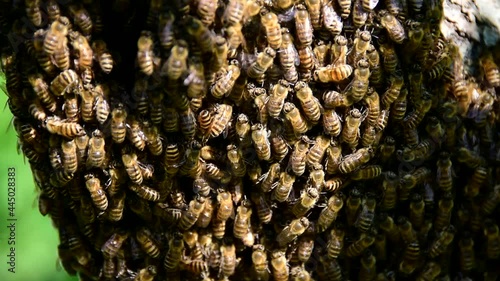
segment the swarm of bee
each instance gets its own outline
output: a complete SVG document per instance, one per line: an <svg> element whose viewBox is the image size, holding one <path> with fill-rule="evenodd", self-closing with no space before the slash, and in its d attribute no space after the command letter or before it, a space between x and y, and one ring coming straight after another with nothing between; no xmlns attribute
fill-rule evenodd
<svg viewBox="0 0 500 281"><path fill-rule="evenodd" d="M2 1L0 20L3 35L7 33L10 45L2 50L1 64L7 78L6 91L21 150L30 163L39 194L39 213L49 215L59 232L58 252L63 269L83 280L398 280L498 280L500 259L499 209L500 197L500 150L498 104L495 89L500 88L500 70L489 50L481 50L478 75L467 74L457 48L440 35L442 4L439 0L337 0L268 0L82 1Z"/></svg>

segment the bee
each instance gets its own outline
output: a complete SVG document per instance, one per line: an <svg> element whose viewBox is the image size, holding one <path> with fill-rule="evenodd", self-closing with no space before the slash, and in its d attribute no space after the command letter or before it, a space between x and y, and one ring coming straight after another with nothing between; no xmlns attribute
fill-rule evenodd
<svg viewBox="0 0 500 281"><path fill-rule="evenodd" d="M296 178L295 175L284 172L286 171L280 173L278 184L274 190L273 194L273 198L279 202L283 202L287 200L289 196Z"/></svg>
<svg viewBox="0 0 500 281"><path fill-rule="evenodd" d="M367 51L369 48L371 40L371 36L370 32L366 31L362 31L358 30L356 33L354 41L353 51L351 52L352 60L354 64L358 64L358 62L366 56Z"/></svg>
<svg viewBox="0 0 500 281"><path fill-rule="evenodd" d="M364 118L361 112L357 109L352 109L347 116L345 121L345 125L342 130L341 141L347 143L353 150L357 146L360 134L359 129L360 125Z"/></svg>
<svg viewBox="0 0 500 281"><path fill-rule="evenodd" d="M386 29L388 34L392 41L393 41L398 44L402 44L403 42L406 38L406 34L403 26L399 20L393 15L386 10L380 10L379 13L380 22L382 26Z"/></svg>
<svg viewBox="0 0 500 281"><path fill-rule="evenodd" d="M316 225L316 228L318 232L323 232L330 227L330 226L336 219L339 212L342 208L344 204L343 199L339 196L335 194L328 199L328 201L326 207L325 206L321 212Z"/></svg>
<svg viewBox="0 0 500 281"><path fill-rule="evenodd" d="M294 67L300 63L299 56L298 52L293 42L293 36L287 28L282 28L281 31L282 42L280 48L278 52L281 65L282 69L289 70Z"/></svg>
<svg viewBox="0 0 500 281"><path fill-rule="evenodd" d="M484 167L480 166L476 168L475 168L474 172L469 180L467 185L464 187L464 191L465 195L469 198L473 198L477 196L482 185L485 181L488 174L488 170Z"/></svg>
<svg viewBox="0 0 500 281"><path fill-rule="evenodd" d="M237 23L226 28L227 40L227 42L229 50L228 54L228 58L234 58L236 57L238 48L243 45L245 48L246 44L245 38L242 32L242 25L241 23Z"/></svg>
<svg viewBox="0 0 500 281"><path fill-rule="evenodd" d="M108 220L115 222L121 220L123 216L123 213L125 205L125 201L126 193L124 192L119 192L115 194L112 194L109 190L110 187L108 187L108 193L109 193L111 197L110 199L111 203L107 210L108 211L107 216Z"/></svg>
<svg viewBox="0 0 500 281"><path fill-rule="evenodd" d="M95 113L97 121L101 124L105 124L104 123L108 118L110 111L110 107L103 94L97 94L95 97Z"/></svg>
<svg viewBox="0 0 500 281"><path fill-rule="evenodd" d="M271 147L269 139L270 132L265 129L264 125L257 123L251 127L252 132L251 135L256 153L259 159L263 161L269 161L271 157Z"/></svg>
<svg viewBox="0 0 500 281"><path fill-rule="evenodd" d="M194 17L186 17L186 25L185 23L187 33L197 42L202 53L212 53L214 44L214 37L211 31L201 21ZM236 1L242 1L238 0Z"/></svg>
<svg viewBox="0 0 500 281"><path fill-rule="evenodd" d="M92 44L92 48L102 71L106 74L109 74L112 70L114 62L112 57L110 53L108 52L107 47L105 42L101 40L95 40Z"/></svg>
<svg viewBox="0 0 500 281"><path fill-rule="evenodd" d="M298 109L294 104L286 101L283 107L283 111L287 120L291 125L296 135L300 135L307 132L309 130L310 126L305 119Z"/></svg>
<svg viewBox="0 0 500 281"><path fill-rule="evenodd" d="M205 203L206 199L204 197L198 196L195 199L191 200L189 204L188 209L183 212L178 224L179 229L183 230L183 231L188 229L192 227L196 222L198 219L204 208Z"/></svg>
<svg viewBox="0 0 500 281"><path fill-rule="evenodd" d="M384 108L388 109L394 102L398 97L404 84L404 81L402 76L391 76L391 84L389 88L384 94L381 99L381 103Z"/></svg>
<svg viewBox="0 0 500 281"><path fill-rule="evenodd" d="M288 280L289 273L289 269L285 254L285 252L277 250L276 250L271 253L271 267L274 279L274 280L279 281L283 281Z"/></svg>
<svg viewBox="0 0 500 281"><path fill-rule="evenodd" d="M438 210L435 221L434 222L434 229L439 230L443 229L444 228L450 224L452 210L454 205L453 200L452 194L448 192L443 195L443 197L438 202Z"/></svg>
<svg viewBox="0 0 500 281"><path fill-rule="evenodd" d="M428 111L431 109L432 103L431 99L428 97L424 96L424 99L423 99L421 104L412 112L405 117L403 121L406 127L410 128L411 129L416 128L420 123Z"/></svg>
<svg viewBox="0 0 500 281"><path fill-rule="evenodd" d="M309 15L312 27L316 30L321 28L321 6L322 4L320 0L305 0L305 4L309 13Z"/></svg>
<svg viewBox="0 0 500 281"><path fill-rule="evenodd" d="M485 164L485 159L479 155L474 151L470 150L465 147L460 147L456 153L456 159L461 163L463 163L469 167L474 169L480 166L484 166Z"/></svg>
<svg viewBox="0 0 500 281"><path fill-rule="evenodd" d="M144 133L148 147L148 148L151 153L152 154L157 156L162 154L163 152L163 146L161 138L159 134L158 129L156 126L149 124L149 122L145 122L144 125Z"/></svg>
<svg viewBox="0 0 500 281"><path fill-rule="evenodd" d="M368 88L368 90L366 94L363 99L364 103L367 105L368 109L368 114L366 115L367 123L369 126L373 126L377 123L380 113L380 99L378 93L372 88Z"/></svg>
<svg viewBox="0 0 500 281"><path fill-rule="evenodd" d="M29 75L28 80L32 87L36 95L45 107L45 108L51 112L54 112L57 108L57 103L54 96L49 92L49 87L45 81L43 80L43 76L39 74Z"/></svg>
<svg viewBox="0 0 500 281"><path fill-rule="evenodd" d="M234 221L233 233L234 237L240 239L244 239L245 235L250 231L250 218L252 214L252 208L250 201L246 200L245 199L237 209L236 214Z"/></svg>
<svg viewBox="0 0 500 281"><path fill-rule="evenodd" d="M471 271L475 266L475 260L474 241L469 232L465 232L463 237L458 243L460 254L460 267L462 271L467 272Z"/></svg>
<svg viewBox="0 0 500 281"><path fill-rule="evenodd" d="M88 174L84 176L85 180L85 185L88 191L90 192L91 198L95 206L100 210L104 211L107 209L108 205L108 199L103 189L102 188L99 178L96 177L92 174Z"/></svg>
<svg viewBox="0 0 500 281"><path fill-rule="evenodd" d="M390 113L392 119L396 122L400 122L404 117L406 113L407 105L407 100L408 90L403 88L400 92L399 96L397 98L394 102Z"/></svg>
<svg viewBox="0 0 500 281"><path fill-rule="evenodd" d="M212 221L214 210L214 206L212 200L213 199L207 199L205 203L205 206L196 223L196 227L197 226L201 228L207 228L211 221ZM205 192L199 192L197 193L203 196ZM207 191L205 194L209 195L210 189L208 193ZM211 188L210 186L207 187Z"/></svg>
<svg viewBox="0 0 500 281"><path fill-rule="evenodd" d="M61 40L60 44L55 51L51 58L54 65L58 67L61 70L65 70L69 69L70 65L70 51L67 45L67 43L68 39L65 37Z"/></svg>
<svg viewBox="0 0 500 281"><path fill-rule="evenodd" d="M294 17L295 23L296 28L297 38L300 44L304 46L311 46L313 39L313 28L310 16L307 10L305 5L300 4L295 7L296 9Z"/></svg>
<svg viewBox="0 0 500 281"><path fill-rule="evenodd" d="M357 240L348 246L346 250L346 255L349 257L354 257L359 256L369 247L375 242L375 236L369 233L362 233L358 240Z"/></svg>
<svg viewBox="0 0 500 281"><path fill-rule="evenodd" d="M278 16L274 13L266 10L266 13L261 15L261 25L264 27L265 33L269 47L276 50L282 46L282 34L281 27L278 20Z"/></svg>
<svg viewBox="0 0 500 281"><path fill-rule="evenodd" d="M79 108L78 104L78 100L76 96L77 95L71 94L70 95L66 95L65 100L63 107L63 109L65 113L66 119L69 120L73 121L78 119Z"/></svg>
<svg viewBox="0 0 500 281"><path fill-rule="evenodd" d="M269 168L268 172L261 176L261 190L266 193L266 192L270 192L275 186L275 182L278 178L280 173L280 167L279 163L273 163Z"/></svg>
<svg viewBox="0 0 500 281"><path fill-rule="evenodd" d="M495 185L492 190L489 194L487 198L483 201L481 208L481 213L488 215L492 213L496 208L500 202L500 185Z"/></svg>
<svg viewBox="0 0 500 281"><path fill-rule="evenodd" d="M167 60L163 66L161 70L162 74L166 74L167 77L171 80L176 80L180 78L182 74L184 74L187 70L187 59L189 54L187 41L182 40L178 40L171 50L170 54Z"/></svg>
<svg viewBox="0 0 500 281"><path fill-rule="evenodd" d="M295 175L300 176L305 172L307 156L307 152L309 151L309 147L311 142L307 136L303 136L299 141L295 143L294 148L291 155L289 164L291 168Z"/></svg>
<svg viewBox="0 0 500 281"><path fill-rule="evenodd" d="M358 276L358 280L374 280L377 274L376 267L376 258L371 251L367 250L363 255L360 260L361 266Z"/></svg>
<svg viewBox="0 0 500 281"><path fill-rule="evenodd" d="M251 260L252 258L252 267L254 271L256 276L256 280L262 280L264 281L269 279L268 262L267 257L267 253L265 250L265 246L261 244L257 244L253 246Z"/></svg>
<svg viewBox="0 0 500 281"><path fill-rule="evenodd" d="M88 155L86 164L87 168L96 167L103 167L106 156L105 145L105 140L102 132L97 129L92 133L92 136L89 141L88 148Z"/></svg>
<svg viewBox="0 0 500 281"><path fill-rule="evenodd" d="M395 50L394 46L391 44L382 44L384 45L380 45L379 50L381 52L383 60L383 64L384 70L388 73L394 73L399 63L398 57Z"/></svg>
<svg viewBox="0 0 500 281"><path fill-rule="evenodd" d="M47 119L48 118L50 119L51 117L48 117L47 117L47 113L45 112L44 108L41 103L38 99L36 99L29 105L28 110L31 115L32 116L37 120L41 121L42 122L46 121ZM52 119L53 120L58 120L58 124L59 126L61 122L59 119L52 117Z"/></svg>
<svg viewBox="0 0 500 281"><path fill-rule="evenodd" d="M174 235L169 239L168 246L169 244L168 250L165 256L164 263L163 262L164 267L167 272L175 272L178 268L185 248L182 234L178 233L174 233Z"/></svg>
<svg viewBox="0 0 500 281"><path fill-rule="evenodd" d="M306 157L306 164L311 167L316 164L320 164L322 161L327 149L330 147L330 139L325 136L319 134L315 141L315 144L310 148L309 152Z"/></svg>
<svg viewBox="0 0 500 281"><path fill-rule="evenodd" d="M302 217L294 220L288 225L277 235L276 240L278 244L282 247L287 244L291 242L304 233L307 228L308 228L310 223L308 219L306 217Z"/></svg>
<svg viewBox="0 0 500 281"><path fill-rule="evenodd" d="M156 266L152 265L148 266L148 267L140 269L136 276L135 275L134 281L153 281L155 277L157 274L157 270Z"/></svg>
<svg viewBox="0 0 500 281"><path fill-rule="evenodd" d="M500 255L500 249L498 241L499 239L499 229L498 225L491 220L487 219L484 224L484 228L483 232L486 237L486 249L487 247L486 254L487 258L492 260L497 259Z"/></svg>
<svg viewBox="0 0 500 281"><path fill-rule="evenodd" d="M435 258L440 255L444 253L453 240L455 235L455 229L453 226L449 226L444 229L441 230L436 238L432 243L429 249L429 255L431 258Z"/></svg>
<svg viewBox="0 0 500 281"><path fill-rule="evenodd" d="M81 102L80 106L81 106L80 110L83 121L88 122L92 122L94 121L95 113L94 115L95 109L95 96L90 90L82 89L84 90L80 91Z"/></svg>
<svg viewBox="0 0 500 281"><path fill-rule="evenodd" d="M239 62L233 59L228 67L224 72L215 82L215 83L211 89L211 95L218 99L223 97L229 95L241 73Z"/></svg>
<svg viewBox="0 0 500 281"><path fill-rule="evenodd" d="M351 226L354 224L357 218L357 214L362 202L360 189L355 188L353 189L352 189L348 198L346 202L346 212L348 225Z"/></svg>
<svg viewBox="0 0 500 281"><path fill-rule="evenodd" d="M134 117L127 124L127 137L133 145L141 151L145 149L146 143L146 138L144 134L143 129L140 122Z"/></svg>
<svg viewBox="0 0 500 281"><path fill-rule="evenodd" d="M246 165L243 160L243 156L241 150L239 149L234 145L228 145L227 148L227 158L229 161L232 173L237 177L243 177L246 173Z"/></svg>
<svg viewBox="0 0 500 281"><path fill-rule="evenodd" d="M231 175L229 174L225 171L216 166L215 164L211 163L204 163L204 171L207 176L212 179L220 182L224 184L228 183L231 179Z"/></svg>
<svg viewBox="0 0 500 281"><path fill-rule="evenodd" d="M122 154L122 161L125 167L126 171L130 178L132 182L138 185L141 185L143 181L143 175L141 171L140 164L137 160L137 154L133 153L129 154Z"/></svg>
<svg viewBox="0 0 500 281"><path fill-rule="evenodd" d="M362 232L366 232L371 226L374 220L375 216L375 208L377 203L376 202L375 198L371 197L368 197L363 199L361 204L362 206L361 212L360 212L354 225Z"/></svg>
<svg viewBox="0 0 500 281"><path fill-rule="evenodd" d="M292 209L292 213L297 217L301 217L305 215L309 210L315 206L319 198L319 193L318 189L310 187L306 189L306 190L302 192L301 197L293 206Z"/></svg>
<svg viewBox="0 0 500 281"><path fill-rule="evenodd" d="M239 138L239 142L244 142L249 139L249 135L251 131L251 126L249 121L248 116L243 113L240 113L236 119L235 131Z"/></svg>
<svg viewBox="0 0 500 281"><path fill-rule="evenodd" d="M216 218L221 221L225 221L231 216L234 211L234 209L231 192L230 193L226 191L218 191L217 199L218 203L218 207L217 214Z"/></svg>
<svg viewBox="0 0 500 281"><path fill-rule="evenodd" d="M136 233L136 238L144 252L146 253L153 258L157 258L160 254L160 250L158 244L153 240L151 231L145 227L141 227Z"/></svg>
<svg viewBox="0 0 500 281"><path fill-rule="evenodd" d="M342 130L342 125L341 120L339 116L334 109L326 109L323 114L323 127L324 133L333 137L335 137L339 136Z"/></svg>
<svg viewBox="0 0 500 281"><path fill-rule="evenodd" d="M371 158L373 154L373 149L370 147L365 147L367 148L362 148L351 154L346 156L340 163L339 166L339 171L344 174L349 173L353 171L359 167L367 163Z"/></svg>
<svg viewBox="0 0 500 281"><path fill-rule="evenodd" d="M314 58L315 56L311 47L312 46L303 46L298 48L299 65L298 69L301 74L302 80L306 80L307 81L310 77L312 69L313 71L314 65Z"/></svg>
<svg viewBox="0 0 500 281"><path fill-rule="evenodd" d="M438 277L441 272L441 267L438 263L431 261L425 265L423 270L422 271L416 279L417 281L434 280Z"/></svg>
<svg viewBox="0 0 500 281"><path fill-rule="evenodd" d="M439 158L437 162L437 173L436 180L439 188L444 192L448 192L452 190L453 186L453 181L452 177L453 173L452 161L451 161L449 153L445 152L441 152Z"/></svg>
<svg viewBox="0 0 500 281"><path fill-rule="evenodd" d="M179 123L181 131L186 139L192 139L194 136L196 132L196 118L193 112L189 107L188 109L179 113Z"/></svg>
<svg viewBox="0 0 500 281"><path fill-rule="evenodd" d="M353 2L352 21L353 23L355 28L359 28L364 25L368 19L369 12L364 10L363 8L362 1L364 0L355 0L354 4Z"/></svg>
<svg viewBox="0 0 500 281"><path fill-rule="evenodd" d="M103 245L101 249L101 253L102 252L104 257L111 259L116 257L119 253L124 242L128 239L129 235L129 233L124 231L118 231L114 233L109 237L109 238Z"/></svg>
<svg viewBox="0 0 500 281"><path fill-rule="evenodd" d="M300 102L306 118L313 123L317 123L319 121L323 109L318 99L313 96L312 89L305 82L301 81L295 84L295 89L296 95Z"/></svg>
<svg viewBox="0 0 500 281"><path fill-rule="evenodd" d="M366 94L368 89L368 85L369 81L368 80L370 75L369 64L366 59L362 59L357 62L357 67L354 71L354 77L351 83L346 87L346 93L348 90L348 96L353 102L357 102L363 99Z"/></svg>
<svg viewBox="0 0 500 281"><path fill-rule="evenodd" d="M353 72L353 67L348 64L340 64L336 65L329 65L325 67L320 67L315 70L313 76L315 81L318 81L323 83L340 82L348 78Z"/></svg>
<svg viewBox="0 0 500 281"><path fill-rule="evenodd" d="M197 13L200 17L201 21L205 26L209 26L214 22L218 5L218 1L214 0L202 0L204 1L199 1L197 5Z"/></svg>
<svg viewBox="0 0 500 281"><path fill-rule="evenodd" d="M399 271L403 273L408 275L413 273L416 268L417 268L419 259L420 259L420 247L419 242L415 241L410 243L406 246L402 259L402 260L399 265Z"/></svg>
<svg viewBox="0 0 500 281"><path fill-rule="evenodd" d="M273 48L269 47L266 47L263 52L260 52L257 56L256 61L251 64L248 68L247 73L248 77L255 79L262 79L265 73L273 63L273 61L276 56L276 52Z"/></svg>
<svg viewBox="0 0 500 281"><path fill-rule="evenodd" d="M378 219L380 223L380 229L385 233L387 237L390 241L395 243L400 241L400 233L394 222L393 218L391 217L386 213L380 213L378 217Z"/></svg>
<svg viewBox="0 0 500 281"><path fill-rule="evenodd" d="M47 14L48 18L51 23L58 20L60 16L60 8L56 0L48 0L46 4Z"/></svg>
<svg viewBox="0 0 500 281"><path fill-rule="evenodd" d="M480 59L480 64L484 73L484 75L490 86L495 87L500 87L500 69L494 61L491 53L487 53L489 54L483 55Z"/></svg>
<svg viewBox="0 0 500 281"><path fill-rule="evenodd" d="M162 48L165 52L169 51L172 46L173 46L175 39L174 34L174 30L173 26L175 19L175 17L173 13L165 13L160 15L159 20L158 36L159 38L160 44Z"/></svg>
<svg viewBox="0 0 500 281"><path fill-rule="evenodd" d="M126 134L127 125L126 123L127 115L128 115L122 103L120 103L112 110L111 115L111 134L112 138L115 143L121 143L125 140Z"/></svg>
<svg viewBox="0 0 500 281"><path fill-rule="evenodd" d="M418 229L420 229L424 223L424 219L425 203L422 196L418 193L414 193L411 198L409 218L411 223Z"/></svg>
<svg viewBox="0 0 500 281"><path fill-rule="evenodd" d="M69 37L73 48L78 54L78 59L74 61L76 69L82 70L87 68L91 68L93 64L93 51L86 37L78 32L76 31L69 31Z"/></svg>
<svg viewBox="0 0 500 281"><path fill-rule="evenodd" d="M341 12L341 16L343 19L347 19L351 13L352 0L338 0L338 4Z"/></svg>
<svg viewBox="0 0 500 281"><path fill-rule="evenodd" d="M161 197L159 192L156 190L150 187L144 185L130 184L129 189L134 192L140 197L148 201L157 202L158 200L159 202Z"/></svg>
<svg viewBox="0 0 500 281"><path fill-rule="evenodd" d="M252 90L253 101L256 108L258 112L257 119L260 123L265 124L267 123L268 117L268 111L266 107L269 97L266 92L267 91L263 88L257 88L254 90ZM253 84L248 84L251 85Z"/></svg>
<svg viewBox="0 0 500 281"><path fill-rule="evenodd" d="M231 26L235 24L239 23L242 21L247 3L247 1L245 0L230 0L227 5L222 16L222 22L224 26Z"/></svg>
<svg viewBox="0 0 500 281"><path fill-rule="evenodd" d="M63 136L63 137L72 138L85 135L85 131L82 126L77 123L68 122L60 120L57 116L50 116L45 118L45 125L47 129L51 134L55 134Z"/></svg>
<svg viewBox="0 0 500 281"><path fill-rule="evenodd" d="M382 167L378 165L369 165L367 166L361 167L361 168L351 174L351 179L354 180L364 180L376 178L382 174Z"/></svg>
<svg viewBox="0 0 500 281"><path fill-rule="evenodd" d="M79 5L69 5L68 9L74 20L74 22L80 29L85 36L90 35L92 31L93 23L91 17L89 13L83 6Z"/></svg>
<svg viewBox="0 0 500 281"><path fill-rule="evenodd" d="M50 92L57 96L61 96L73 89L73 87L78 86L80 81L80 80L76 72L70 69L69 69L62 72L57 76L53 79L50 85Z"/></svg>
<svg viewBox="0 0 500 281"><path fill-rule="evenodd" d="M326 163L325 165L326 173L330 175L334 174L338 171L342 158L342 149L340 145L336 141L332 141L330 147L327 148L326 153Z"/></svg>
<svg viewBox="0 0 500 281"><path fill-rule="evenodd" d="M277 162L279 162L283 160L288 154L289 150L289 146L286 140L280 135L276 135L272 137L271 138L272 151L273 159Z"/></svg>
<svg viewBox="0 0 500 281"><path fill-rule="evenodd" d="M64 38L68 35L68 30L70 25L70 21L67 17L61 16L56 21L52 22L45 37L43 41L43 51L48 55L53 55L58 47L59 47Z"/></svg>
<svg viewBox="0 0 500 281"><path fill-rule="evenodd" d="M331 2L326 2L322 4L321 13L322 13L321 17L323 25L326 31L327 31L332 35L339 35L342 31L343 27L343 23L341 17L337 13L334 8Z"/></svg>
<svg viewBox="0 0 500 281"><path fill-rule="evenodd" d="M287 81L281 78L278 83L272 87L271 92L269 99L266 104L268 115L274 118L278 118L284 106L285 99L287 98L289 90L289 85Z"/></svg>
<svg viewBox="0 0 500 281"><path fill-rule="evenodd" d="M154 65L153 40L149 34L144 34L139 37L137 44L137 49L138 47L137 56L137 61L139 65L141 72L149 76L153 74L154 69ZM186 56L187 58L187 53Z"/></svg>
<svg viewBox="0 0 500 281"><path fill-rule="evenodd" d="M221 245L220 250L221 257L220 264L220 269L223 275L227 277L234 275L236 268L236 267L239 262L239 258L236 258L236 249L234 244L229 244L231 245Z"/></svg>

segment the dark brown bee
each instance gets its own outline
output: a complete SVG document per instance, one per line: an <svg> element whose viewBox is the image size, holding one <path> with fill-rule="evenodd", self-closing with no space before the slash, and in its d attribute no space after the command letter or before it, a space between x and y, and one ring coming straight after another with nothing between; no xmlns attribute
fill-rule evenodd
<svg viewBox="0 0 500 281"><path fill-rule="evenodd" d="M160 255L160 250L156 242L152 239L152 235L149 229L145 228L140 228L136 233L136 238L144 252L151 256L151 257L156 258Z"/></svg>

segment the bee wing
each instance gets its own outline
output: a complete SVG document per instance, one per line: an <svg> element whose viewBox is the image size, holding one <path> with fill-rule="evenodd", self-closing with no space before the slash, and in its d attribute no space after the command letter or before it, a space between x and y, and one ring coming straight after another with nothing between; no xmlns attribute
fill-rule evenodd
<svg viewBox="0 0 500 281"><path fill-rule="evenodd" d="M380 0L369 0L369 9L372 10L378 5L379 1Z"/></svg>

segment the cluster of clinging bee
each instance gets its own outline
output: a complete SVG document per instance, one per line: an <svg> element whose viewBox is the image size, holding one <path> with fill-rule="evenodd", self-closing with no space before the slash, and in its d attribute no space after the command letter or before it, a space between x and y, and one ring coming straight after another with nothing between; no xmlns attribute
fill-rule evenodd
<svg viewBox="0 0 500 281"><path fill-rule="evenodd" d="M480 74L472 76L464 72L464 58L440 35L441 1L403 0L272 0L78 1L2 1L1 27L13 46L2 51L2 68L7 78L6 91L21 150L30 163L39 194L40 214L50 216L60 235L58 250L61 266L71 275L79 274L81 280L380 280L498 280L500 257L499 211L500 185L497 91L500 85L500 71L491 53L484 49L479 60Z"/></svg>

